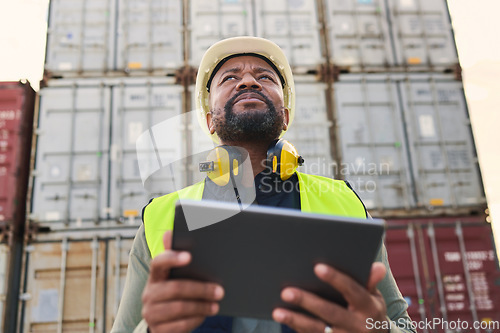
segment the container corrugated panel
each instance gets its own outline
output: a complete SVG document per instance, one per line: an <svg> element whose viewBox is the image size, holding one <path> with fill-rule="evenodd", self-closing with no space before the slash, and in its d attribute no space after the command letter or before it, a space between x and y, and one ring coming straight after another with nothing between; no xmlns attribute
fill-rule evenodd
<svg viewBox="0 0 500 333"><path fill-rule="evenodd" d="M477 218L467 217L459 218L443 218L388 221L389 227L386 234L386 243L392 272L402 293L409 305L408 311L413 320L418 322L432 321L434 317L452 324L460 320L467 323L470 332L492 332L497 330L472 330L473 322L500 322L500 274L491 227ZM447 332L444 326L437 325L432 332Z"/></svg>
<svg viewBox="0 0 500 333"><path fill-rule="evenodd" d="M26 293L31 296L30 300L23 303L25 317L21 318L24 332L55 331L88 331L89 327L96 332L110 331L123 290L128 260L128 254L132 245L132 240L118 237L110 239L75 240L67 239L56 242L36 243L30 244L27 248L28 257Z"/></svg>
<svg viewBox="0 0 500 333"><path fill-rule="evenodd" d="M116 54L116 69L131 72L145 72L151 74L160 74L172 72L183 65L183 47L182 1L160 0L161 1L120 0L118 4Z"/></svg>
<svg viewBox="0 0 500 333"><path fill-rule="evenodd" d="M182 116L182 86L172 84L173 80L169 78L152 77L147 79L126 79L112 87L112 142L110 195L112 215L124 219L140 218L142 208L148 203L149 199L166 194L186 186L184 168L184 157L188 155L185 145L186 138ZM138 158L138 146L141 154L151 153L154 164L149 171L145 171L144 160ZM137 146L137 141L145 132L152 149L145 151L143 145ZM140 172L147 182L144 187Z"/></svg>
<svg viewBox="0 0 500 333"><path fill-rule="evenodd" d="M320 64L325 62L322 52L319 29L318 13L315 0L304 0L300 1L292 0L283 0L273 1L257 0L255 3L255 17L257 32L257 36L269 39L278 44L283 50L287 58L295 73L310 69L315 69Z"/></svg>
<svg viewBox="0 0 500 333"><path fill-rule="evenodd" d="M9 253L9 249L8 245L0 244L0 317L0 331L3 331L4 321L4 316L5 302L7 290L8 270Z"/></svg>
<svg viewBox="0 0 500 333"><path fill-rule="evenodd" d="M77 76L89 73L96 75L101 75L113 69L114 48L116 11L114 0L51 0L50 5L45 67L53 76Z"/></svg>
<svg viewBox="0 0 500 333"><path fill-rule="evenodd" d="M295 117L289 129L286 133L283 138L291 142L296 148L298 152L305 160L304 165L298 168L298 171L329 177L334 177L334 164L331 155L330 129L332 125L327 116L326 100L325 93L326 85L322 83L318 83L311 80L296 80L296 102Z"/></svg>
<svg viewBox="0 0 500 333"><path fill-rule="evenodd" d="M395 65L395 59L391 39L390 27L386 9L386 4L384 0L325 0L325 18L328 30L328 42L330 46L330 59L335 65L350 71L364 71L383 68Z"/></svg>
<svg viewBox="0 0 500 333"><path fill-rule="evenodd" d="M190 18L189 22L190 38L190 49L189 60L191 65L196 67L198 66L205 51L216 42L225 38L244 35L256 35L254 25L252 22L252 5L250 0L227 0L219 1L191 0L189 4Z"/></svg>
<svg viewBox="0 0 500 333"><path fill-rule="evenodd" d="M483 213L486 202L481 180L462 84L454 80L452 75L438 74L374 74L360 75L341 75L339 82L334 84L336 112L339 122L338 136L342 149L342 164L347 171L346 179L351 180L369 209L377 210L377 215L392 214L398 209L407 215L415 214L418 210L424 213L444 213L455 215L465 212Z"/></svg>
<svg viewBox="0 0 500 333"><path fill-rule="evenodd" d="M81 80L50 80L52 85L40 91L40 103L37 146L34 176L34 187L32 199L31 218L38 222L49 225L90 222L95 223L108 216L105 208L109 207L107 194L110 135L110 92L102 80Z"/></svg>
<svg viewBox="0 0 500 333"><path fill-rule="evenodd" d="M15 200L19 190L18 181L24 172L28 173L29 165L20 165L21 161L20 156L25 152L21 151L26 148L21 147L21 135L28 135L21 132L23 124L21 123L23 113L28 113L33 114L34 110L34 101L35 93L28 84L22 84L18 82L1 82L0 85L0 221L8 223L12 223L14 218Z"/></svg>
<svg viewBox="0 0 500 333"><path fill-rule="evenodd" d="M427 70L444 70L452 68L458 63L458 58L447 5L446 1L424 0L388 0L388 9L390 13L391 26L394 39L394 47L396 55L396 65L401 65L413 68Z"/></svg>

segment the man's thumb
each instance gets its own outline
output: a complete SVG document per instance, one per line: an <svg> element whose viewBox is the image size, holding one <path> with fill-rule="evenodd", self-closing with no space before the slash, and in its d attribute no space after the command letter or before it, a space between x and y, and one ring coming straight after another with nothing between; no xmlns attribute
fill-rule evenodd
<svg viewBox="0 0 500 333"><path fill-rule="evenodd" d="M172 246L172 232L173 231L169 230L165 232L163 236L163 241L164 249L166 250L170 250Z"/></svg>

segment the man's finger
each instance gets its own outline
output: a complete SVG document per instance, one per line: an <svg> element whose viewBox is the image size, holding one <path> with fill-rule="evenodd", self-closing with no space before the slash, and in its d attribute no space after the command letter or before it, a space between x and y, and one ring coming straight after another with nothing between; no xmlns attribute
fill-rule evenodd
<svg viewBox="0 0 500 333"><path fill-rule="evenodd" d="M372 266L370 275L369 280L367 285L367 289L371 292L375 292L378 283L383 280L385 276L387 271L385 266L383 263L379 262L375 262Z"/></svg>
<svg viewBox="0 0 500 333"><path fill-rule="evenodd" d="M272 316L274 320L280 323L284 324L288 326L294 330L300 333L324 333L326 324L318 319L315 319L306 315L295 312L281 308L278 308L273 311Z"/></svg>
<svg viewBox="0 0 500 333"><path fill-rule="evenodd" d="M326 300L312 293L297 288L290 287L283 289L280 297L286 302L293 304L302 308L321 319L325 322L335 324L345 322L351 322L348 319L351 315L346 309L336 304Z"/></svg>
<svg viewBox="0 0 500 333"><path fill-rule="evenodd" d="M153 327L149 327L149 331L152 333L183 333L190 332L202 324L206 317L193 317L191 318L187 318L175 321L157 325Z"/></svg>
<svg viewBox="0 0 500 333"><path fill-rule="evenodd" d="M189 252L179 252L170 250L166 250L151 261L150 270L150 275L149 279L152 281L162 281L167 279L169 275L171 268L175 267L179 267L187 265L191 260L191 256Z"/></svg>
<svg viewBox="0 0 500 333"><path fill-rule="evenodd" d="M219 305L215 302L193 301L174 301L170 302L156 303L152 305L145 311L143 311L143 316L149 324L157 323L168 322L191 317L205 317L215 315L219 310Z"/></svg>
<svg viewBox="0 0 500 333"><path fill-rule="evenodd" d="M341 293L349 305L359 309L368 308L371 306L370 299L370 294L368 290L361 286L361 285L345 274L331 267L324 264L317 264L314 268L315 273L320 279L329 284L334 288Z"/></svg>

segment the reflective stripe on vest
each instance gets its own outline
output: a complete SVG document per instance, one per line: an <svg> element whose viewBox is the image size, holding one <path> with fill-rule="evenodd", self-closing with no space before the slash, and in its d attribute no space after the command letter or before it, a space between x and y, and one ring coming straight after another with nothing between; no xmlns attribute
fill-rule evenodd
<svg viewBox="0 0 500 333"><path fill-rule="evenodd" d="M342 181L319 176L309 175L297 172L299 182L301 211L306 212L318 213L332 215L366 218L366 214L364 206L355 193ZM175 203L180 199L202 200L205 181L200 182L176 192L168 194L153 200L145 207L143 217L146 239L151 255L153 258L164 251L163 241L163 235L165 231L173 229L173 225L175 210Z"/></svg>

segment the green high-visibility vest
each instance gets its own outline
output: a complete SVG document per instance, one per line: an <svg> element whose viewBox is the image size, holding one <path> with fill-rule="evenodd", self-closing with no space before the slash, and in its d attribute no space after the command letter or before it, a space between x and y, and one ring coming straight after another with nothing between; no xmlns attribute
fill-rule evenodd
<svg viewBox="0 0 500 333"><path fill-rule="evenodd" d="M309 175L297 172L299 182L301 211L306 212L318 213L332 215L362 218L366 218L366 212L363 204L354 192L342 181L319 176ZM164 232L173 229L173 225L175 210L175 204L180 199L202 200L205 181L202 181L178 191L162 196L151 201L144 210L143 217L146 239L151 255L153 258L164 251L163 240L162 242Z"/></svg>

